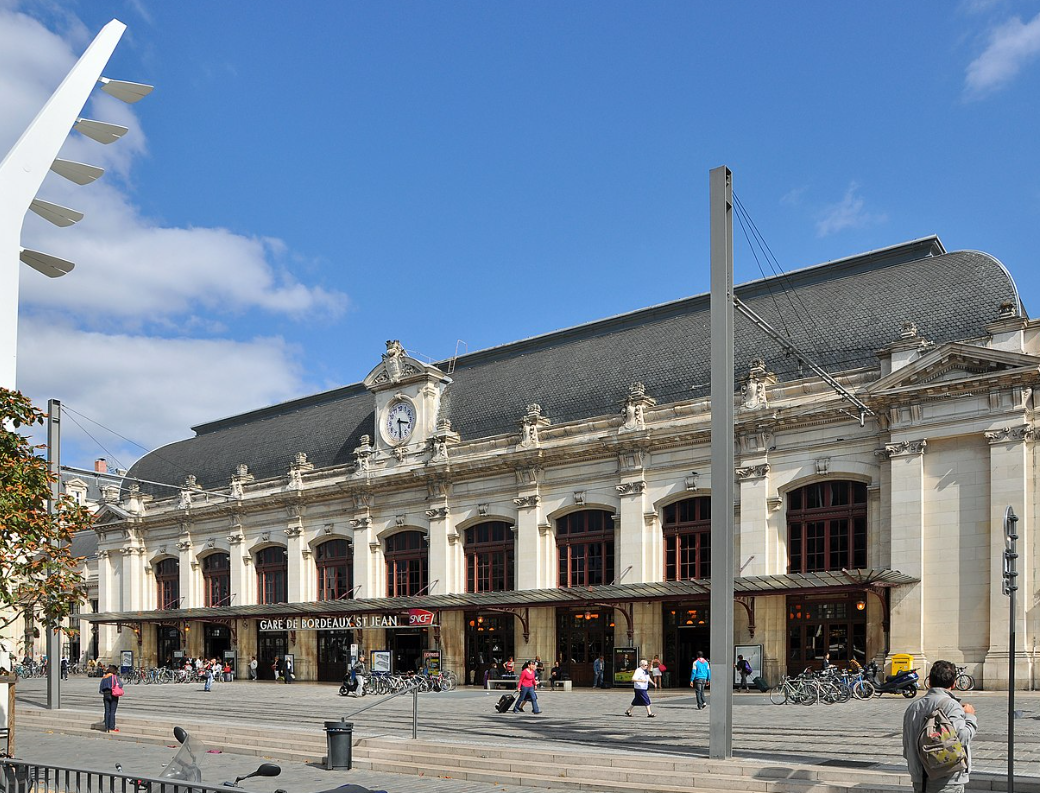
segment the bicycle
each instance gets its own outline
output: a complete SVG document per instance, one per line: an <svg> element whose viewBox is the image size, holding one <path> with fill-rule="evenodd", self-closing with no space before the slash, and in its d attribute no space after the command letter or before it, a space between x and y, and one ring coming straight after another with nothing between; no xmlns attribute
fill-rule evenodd
<svg viewBox="0 0 1040 793"><path fill-rule="evenodd" d="M974 677L966 672L966 666L959 666L957 669L957 677L954 686L955 690L960 691L969 691L973 690L976 684Z"/></svg>

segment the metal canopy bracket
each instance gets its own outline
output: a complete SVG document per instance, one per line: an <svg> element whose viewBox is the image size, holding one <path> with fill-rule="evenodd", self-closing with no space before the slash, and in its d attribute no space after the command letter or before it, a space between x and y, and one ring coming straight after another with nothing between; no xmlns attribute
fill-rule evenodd
<svg viewBox="0 0 1040 793"><path fill-rule="evenodd" d="M522 627L524 642L528 643L530 638L529 615L529 608L497 607L485 607L480 610L509 614L520 620Z"/></svg>

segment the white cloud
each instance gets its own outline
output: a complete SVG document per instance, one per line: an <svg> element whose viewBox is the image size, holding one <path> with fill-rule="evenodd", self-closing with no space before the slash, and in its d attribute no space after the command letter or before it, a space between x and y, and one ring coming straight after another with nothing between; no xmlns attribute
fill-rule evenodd
<svg viewBox="0 0 1040 793"><path fill-rule="evenodd" d="M966 94L970 98L977 98L988 92L1005 86L1020 72L1023 67L1040 55L1040 13L1026 24L1017 16L990 30L986 50L967 67L965 83Z"/></svg>
<svg viewBox="0 0 1040 793"><path fill-rule="evenodd" d="M78 187L51 173L41 188L39 197L81 210L87 217L73 228L57 229L28 212L23 231L22 244L73 260L77 267L68 277L52 280L22 266L18 386L40 405L52 397L149 448L190 435L190 425L308 393L299 364L303 352L281 338L258 338L235 323L258 311L291 319L336 317L346 308L346 295L299 281L292 273L302 258L278 239L238 234L222 228L172 228L143 215L128 190L135 162L147 151L147 141L138 116L154 98L132 108L97 91L83 115L128 126L128 135L107 147L71 133L60 156L103 166L108 173L93 185ZM27 6L14 0L0 0L0 149L3 157L69 70L95 33L59 5L36 7L60 32L17 10ZM74 465L105 454L73 424L66 423L63 445L79 456ZM125 466L131 464L143 451L87 424L88 431L105 437L110 454Z"/></svg>
<svg viewBox="0 0 1040 793"><path fill-rule="evenodd" d="M851 228L862 228L881 223L887 221L887 215L883 213L871 213L866 211L864 199L857 195L858 184L851 182L845 194L841 201L824 208L816 224L817 237L824 237Z"/></svg>
<svg viewBox="0 0 1040 793"><path fill-rule="evenodd" d="M312 391L302 380L295 349L280 338L258 338L243 342L221 339L160 338L136 335L90 332L36 318L22 316L19 340L19 388L41 406L50 398L58 398L69 408L149 449L189 436L191 425L289 399ZM110 462L130 466L144 451L73 414L76 420L104 446L97 446L71 421L63 423L63 448L73 445L84 450L78 461L112 455Z"/></svg>

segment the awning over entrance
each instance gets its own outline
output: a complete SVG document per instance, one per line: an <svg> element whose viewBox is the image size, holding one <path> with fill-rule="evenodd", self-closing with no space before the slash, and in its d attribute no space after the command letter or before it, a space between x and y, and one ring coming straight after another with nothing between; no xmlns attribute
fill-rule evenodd
<svg viewBox="0 0 1040 793"><path fill-rule="evenodd" d="M710 594L710 582L705 579L678 581L462 594L428 595L413 597L357 599L315 602L80 614L80 618L94 624L167 623L237 619L359 615L421 609L433 612L482 609L501 610L556 606L620 606L624 604L696 598ZM893 570L858 569L829 572L740 577L734 581L735 596L739 598L770 595L886 588L917 583L919 579Z"/></svg>

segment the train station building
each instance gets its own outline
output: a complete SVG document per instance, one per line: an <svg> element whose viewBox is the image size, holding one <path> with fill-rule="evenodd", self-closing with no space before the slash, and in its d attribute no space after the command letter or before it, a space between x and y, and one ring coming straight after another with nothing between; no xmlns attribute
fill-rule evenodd
<svg viewBox="0 0 1040 793"><path fill-rule="evenodd" d="M100 656L116 663L129 650L138 665L153 666L184 656L235 657L241 674L252 655L268 677L273 656L291 654L300 679L341 680L352 646L387 658L394 671L414 669L433 653L466 683L480 683L487 669L540 656L547 669L557 658L576 686L591 684L593 660L659 655L682 686L697 649L727 660L740 648L768 680L830 660L841 665L910 653L918 666L940 657L963 663L985 688L1007 687L1008 602L1001 592L1002 517L1009 504L1020 517L1020 592L1033 592L1035 499L1034 390L1040 382L1040 340L1005 266L984 252L946 250L935 236L737 286L736 294L871 409L863 415L785 347L738 317L734 379L736 464L735 648L710 648L710 505L709 296L691 297L438 362L419 361L397 340L372 353L372 368L351 385L194 427L194 436L144 455L97 513L97 613L81 615L96 626ZM1020 685L1040 684L1030 656L1040 625L1032 597L1023 596L1017 628Z"/></svg>

